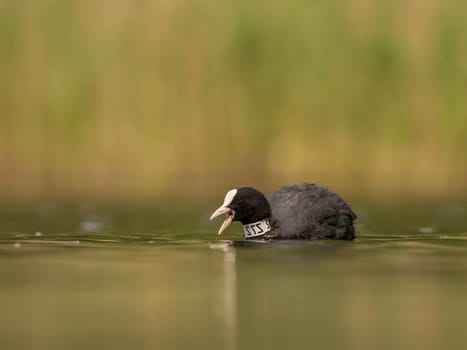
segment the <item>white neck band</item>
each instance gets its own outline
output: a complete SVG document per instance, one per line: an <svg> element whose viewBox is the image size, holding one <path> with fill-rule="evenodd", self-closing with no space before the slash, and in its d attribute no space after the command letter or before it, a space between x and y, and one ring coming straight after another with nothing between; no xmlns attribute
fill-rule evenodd
<svg viewBox="0 0 467 350"><path fill-rule="evenodd" d="M243 225L244 237L246 239L257 237L261 236L270 231L271 231L271 227L269 219L266 219L259 221L245 225Z"/></svg>

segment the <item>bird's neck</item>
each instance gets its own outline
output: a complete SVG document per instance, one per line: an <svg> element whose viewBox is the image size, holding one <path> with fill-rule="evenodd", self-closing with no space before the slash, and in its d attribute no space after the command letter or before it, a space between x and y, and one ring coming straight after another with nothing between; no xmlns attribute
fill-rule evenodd
<svg viewBox="0 0 467 350"><path fill-rule="evenodd" d="M251 223L243 225L244 237L246 239L259 238L268 232L271 231L271 225L270 220L269 218L265 218L265 219Z"/></svg>

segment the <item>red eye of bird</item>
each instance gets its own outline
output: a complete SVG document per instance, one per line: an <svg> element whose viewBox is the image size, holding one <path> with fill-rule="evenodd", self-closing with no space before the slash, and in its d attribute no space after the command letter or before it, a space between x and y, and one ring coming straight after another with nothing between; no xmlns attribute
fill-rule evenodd
<svg viewBox="0 0 467 350"><path fill-rule="evenodd" d="M237 203L242 203L243 202L243 198L241 197L240 196L237 200Z"/></svg>

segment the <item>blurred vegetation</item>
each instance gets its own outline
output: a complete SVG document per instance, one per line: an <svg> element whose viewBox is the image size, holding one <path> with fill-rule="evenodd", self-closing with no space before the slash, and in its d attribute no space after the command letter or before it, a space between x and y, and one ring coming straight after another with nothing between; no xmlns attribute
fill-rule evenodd
<svg viewBox="0 0 467 350"><path fill-rule="evenodd" d="M283 185L305 181L321 183L346 195L438 197L462 196L467 190L467 2L451 0L401 1L338 0L246 1L180 0L143 1L35 0L0 0L0 197L22 199L52 197L142 198L172 196L204 197L222 194L230 187L250 184L268 191Z"/></svg>

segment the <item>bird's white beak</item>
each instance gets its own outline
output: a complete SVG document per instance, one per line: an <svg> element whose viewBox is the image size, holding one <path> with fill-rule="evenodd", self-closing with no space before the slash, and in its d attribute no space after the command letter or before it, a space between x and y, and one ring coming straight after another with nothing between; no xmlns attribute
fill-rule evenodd
<svg viewBox="0 0 467 350"><path fill-rule="evenodd" d="M225 213L226 214L226 218L220 228L218 232L218 235L222 234L232 222L235 216L235 211L228 207L229 204L231 204L234 198L237 193L237 189L233 189L229 191L228 191L224 199L224 201L222 205L211 215L210 220L211 220L220 215Z"/></svg>
<svg viewBox="0 0 467 350"><path fill-rule="evenodd" d="M218 235L222 234L232 222L235 215L235 211L223 205L220 207L211 215L210 220L211 220L225 213L226 217L220 228L218 232Z"/></svg>

